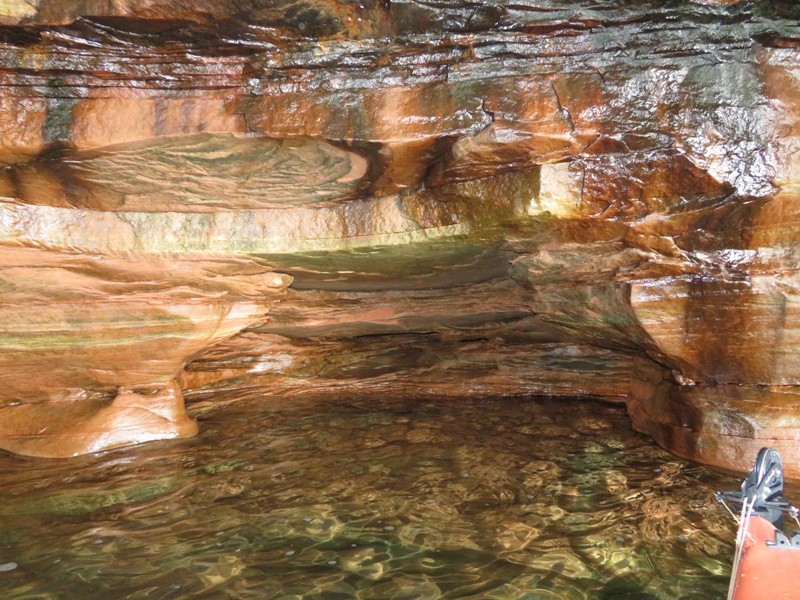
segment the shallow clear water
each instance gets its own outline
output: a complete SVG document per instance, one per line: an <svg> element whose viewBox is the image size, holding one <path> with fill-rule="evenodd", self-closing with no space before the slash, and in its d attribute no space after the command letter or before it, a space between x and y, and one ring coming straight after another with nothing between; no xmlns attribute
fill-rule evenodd
<svg viewBox="0 0 800 600"><path fill-rule="evenodd" d="M359 401L251 399L225 405L195 405L203 433L193 440L167 442L64 461L0 457L0 597L7 599L135 598L140 599L226 598L403 599L453 598L498 599L724 599L736 534L732 520L713 499L713 490L738 488L740 480L678 459L631 431L623 407L578 400L369 400Z"/></svg>

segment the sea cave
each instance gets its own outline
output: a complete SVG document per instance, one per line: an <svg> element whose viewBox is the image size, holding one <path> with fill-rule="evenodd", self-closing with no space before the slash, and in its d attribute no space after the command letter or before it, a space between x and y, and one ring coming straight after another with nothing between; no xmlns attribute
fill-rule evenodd
<svg viewBox="0 0 800 600"><path fill-rule="evenodd" d="M795 0L441 0L7 0L0 3L0 516L0 591L6 599L255 598L695 599L724 598L733 542L729 518L711 500L711 489L736 486L762 446L777 448L792 486L800 479L800 8Z"/></svg>

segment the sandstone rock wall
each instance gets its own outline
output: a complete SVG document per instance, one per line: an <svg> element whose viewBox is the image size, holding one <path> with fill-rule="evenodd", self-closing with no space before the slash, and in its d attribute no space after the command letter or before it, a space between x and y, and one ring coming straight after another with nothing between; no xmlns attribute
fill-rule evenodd
<svg viewBox="0 0 800 600"><path fill-rule="evenodd" d="M547 1L510 4L300 1L284 2L129 2L14 0L0 5L0 339L0 447L29 454L67 455L150 439L191 434L181 398L211 403L231 393L288 394L587 395L627 403L635 426L678 454L737 470L748 467L758 446L775 445L800 466L798 387L800 157L800 9L794 1L712 2Z"/></svg>

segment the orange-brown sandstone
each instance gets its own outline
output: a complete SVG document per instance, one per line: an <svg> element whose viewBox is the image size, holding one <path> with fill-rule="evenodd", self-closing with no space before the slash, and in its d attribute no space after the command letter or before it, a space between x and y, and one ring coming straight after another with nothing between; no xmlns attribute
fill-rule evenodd
<svg viewBox="0 0 800 600"><path fill-rule="evenodd" d="M66 456L196 432L183 407L224 393L370 395L583 395L627 403L634 426L677 454L730 469L747 469L761 444L779 447L791 476L800 477L800 109L800 9L794 1L661 3L549 1L528 5L307 0L296 3L174 1L8 0L0 10L0 449L40 456Z"/></svg>

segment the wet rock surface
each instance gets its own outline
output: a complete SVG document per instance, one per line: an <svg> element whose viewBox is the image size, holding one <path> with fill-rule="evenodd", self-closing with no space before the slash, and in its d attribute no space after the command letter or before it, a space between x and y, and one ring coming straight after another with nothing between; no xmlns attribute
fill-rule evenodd
<svg viewBox="0 0 800 600"><path fill-rule="evenodd" d="M0 447L50 456L62 446L48 428L89 410L97 419L75 418L69 432L87 441L62 455L97 449L89 438L119 431L125 397L157 416L170 404L169 423L185 421L180 395L197 402L234 388L281 394L429 395L583 395L627 402L634 425L679 455L734 469L750 468L752 449L768 443L782 450L791 476L800 477L797 438L800 194L800 29L796 2L540 2L519 4L286 2L114 3L12 0L0 6L0 307L0 367L11 383L2 391L0 410L35 416L1 420ZM115 446L159 436L111 434Z"/></svg>

